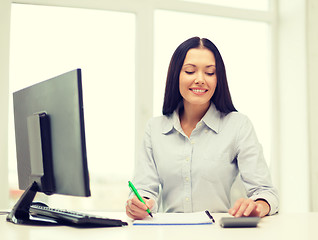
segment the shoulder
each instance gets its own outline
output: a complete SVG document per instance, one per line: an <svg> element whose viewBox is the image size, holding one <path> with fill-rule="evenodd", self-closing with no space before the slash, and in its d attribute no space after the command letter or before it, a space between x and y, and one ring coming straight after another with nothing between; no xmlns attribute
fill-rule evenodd
<svg viewBox="0 0 318 240"><path fill-rule="evenodd" d="M248 116L244 114L239 112L233 112L235 111L231 112L226 115L222 116L222 120L223 126L231 126L238 129L245 126L252 126L252 124Z"/></svg>
<svg viewBox="0 0 318 240"><path fill-rule="evenodd" d="M159 125L166 124L164 123L169 123L171 119L171 117L169 116L162 115L160 116L151 117L147 122L147 125L153 126L154 125L158 126Z"/></svg>
<svg viewBox="0 0 318 240"><path fill-rule="evenodd" d="M228 114L225 118L227 119L227 123L224 125L228 125L224 128L226 129L234 134L236 139L236 144L237 142L239 148L242 144L246 146L249 144L251 144L255 145L258 141L254 126L253 125L250 119L247 115L237 112L233 112Z"/></svg>
<svg viewBox="0 0 318 240"><path fill-rule="evenodd" d="M151 131L155 129L157 131L163 132L168 131L173 127L172 118L171 116L162 115L160 116L153 117L149 119L146 125L146 129L147 131Z"/></svg>

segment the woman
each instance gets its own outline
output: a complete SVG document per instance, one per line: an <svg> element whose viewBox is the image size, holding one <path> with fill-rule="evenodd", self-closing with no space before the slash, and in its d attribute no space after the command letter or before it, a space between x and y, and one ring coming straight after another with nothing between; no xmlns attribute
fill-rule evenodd
<svg viewBox="0 0 318 240"><path fill-rule="evenodd" d="M278 198L276 189L272 185L268 168L264 159L261 146L258 141L252 125L248 118L242 114L237 112L232 102L228 86L224 64L221 56L216 46L209 40L195 37L187 40L180 45L173 54L168 71L163 108L163 116L152 118L147 124L141 156L136 161L135 172L133 181L140 194L145 198L146 205L142 203L133 195L127 200L126 209L127 215L134 219L142 219L148 216L147 207L155 213L158 209L158 202L161 198L163 212L191 212L207 210L214 212L228 212L235 217L248 216L264 216L276 213L278 209ZM239 198L231 208L230 204L230 193L232 185L239 172L249 198Z"/></svg>

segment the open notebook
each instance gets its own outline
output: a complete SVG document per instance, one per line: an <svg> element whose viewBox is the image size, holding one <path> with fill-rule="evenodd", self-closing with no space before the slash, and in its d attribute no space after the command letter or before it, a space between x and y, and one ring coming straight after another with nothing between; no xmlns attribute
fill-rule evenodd
<svg viewBox="0 0 318 240"><path fill-rule="evenodd" d="M149 216L142 220L135 220L132 225L198 225L211 224L213 223L209 216L203 211L202 212L186 213L160 213L154 214L152 219L150 216Z"/></svg>

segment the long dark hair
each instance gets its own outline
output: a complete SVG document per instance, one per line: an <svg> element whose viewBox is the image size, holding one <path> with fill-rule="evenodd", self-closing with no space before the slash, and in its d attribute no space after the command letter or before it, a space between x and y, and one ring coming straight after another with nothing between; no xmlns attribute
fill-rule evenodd
<svg viewBox="0 0 318 240"><path fill-rule="evenodd" d="M165 93L162 113L165 115L170 115L177 108L179 103L183 100L179 90L179 78L180 72L182 67L187 53L190 49L195 48L203 47L209 49L214 55L216 62L216 67L217 85L214 93L211 100L219 111L226 114L236 110L232 102L231 96L229 90L224 63L220 53L215 45L209 40L205 38L193 37L181 43L175 51L171 59L168 71L166 82Z"/></svg>

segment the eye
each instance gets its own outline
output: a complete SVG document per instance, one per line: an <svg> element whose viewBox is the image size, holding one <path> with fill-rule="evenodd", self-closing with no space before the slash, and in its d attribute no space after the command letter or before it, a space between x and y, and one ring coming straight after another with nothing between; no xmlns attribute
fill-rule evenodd
<svg viewBox="0 0 318 240"><path fill-rule="evenodd" d="M212 76L216 73L213 72L211 73L205 73L209 76Z"/></svg>
<svg viewBox="0 0 318 240"><path fill-rule="evenodd" d="M184 72L190 75L194 73L194 71L186 71Z"/></svg>

